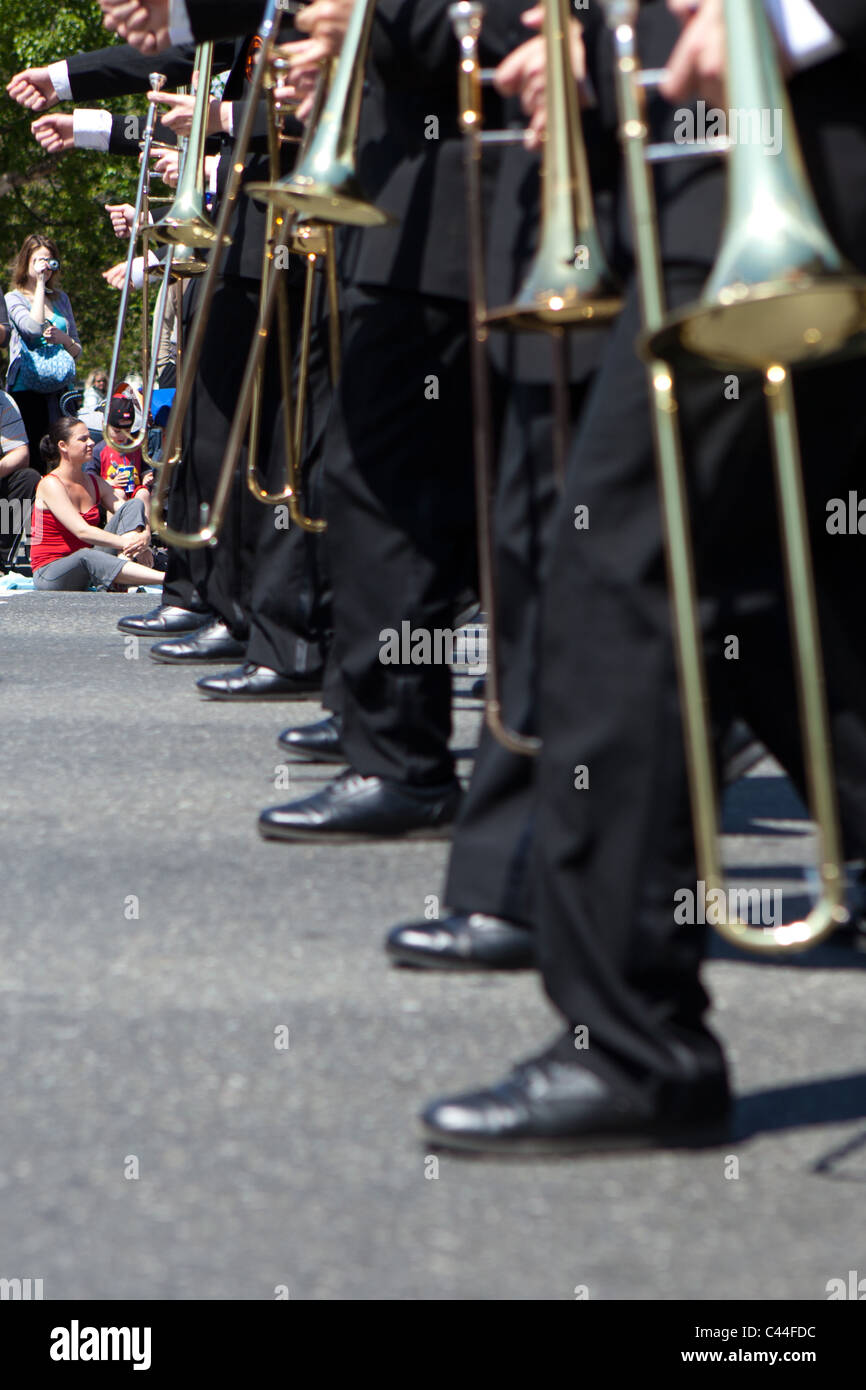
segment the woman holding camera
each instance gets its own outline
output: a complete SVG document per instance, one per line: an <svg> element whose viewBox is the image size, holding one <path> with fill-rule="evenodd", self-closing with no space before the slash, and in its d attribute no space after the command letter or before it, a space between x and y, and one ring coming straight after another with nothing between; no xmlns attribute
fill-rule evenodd
<svg viewBox="0 0 866 1390"><path fill-rule="evenodd" d="M40 442L52 423L62 415L60 399L75 383L75 362L81 352L71 303L59 283L60 260L56 244L47 237L32 233L24 242L13 265L11 288L5 298L11 326L10 361L6 389L13 397L21 413L28 436L31 466L43 472Z"/></svg>

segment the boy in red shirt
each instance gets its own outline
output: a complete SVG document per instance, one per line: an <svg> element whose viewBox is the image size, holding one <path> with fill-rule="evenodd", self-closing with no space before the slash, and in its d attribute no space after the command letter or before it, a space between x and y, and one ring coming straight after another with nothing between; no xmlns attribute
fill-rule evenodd
<svg viewBox="0 0 866 1390"><path fill-rule="evenodd" d="M110 485L119 499L123 501L140 494L149 494L154 478L152 469L147 469L142 476L142 457L140 447L126 454L106 443L100 455L100 474ZM122 447L130 441L135 414L133 401L125 397L114 397L109 405L108 422L112 435Z"/></svg>

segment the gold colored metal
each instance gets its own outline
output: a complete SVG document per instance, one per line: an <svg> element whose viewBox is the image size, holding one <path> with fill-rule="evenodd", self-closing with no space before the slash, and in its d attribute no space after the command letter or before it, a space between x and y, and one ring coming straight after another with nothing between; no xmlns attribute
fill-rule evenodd
<svg viewBox="0 0 866 1390"><path fill-rule="evenodd" d="M169 210L150 230L155 241L205 250L217 244L216 228L205 210L205 151L210 108L214 45L210 43L199 46L196 55L198 78L192 125L175 198Z"/></svg>
<svg viewBox="0 0 866 1390"><path fill-rule="evenodd" d="M542 149L540 238L536 255L513 303L489 311L485 317L491 326L527 330L550 331L587 322L606 323L616 316L622 307L621 294L606 259L597 228L578 94L571 67L569 30L571 7L569 0L544 0L543 11L548 122Z"/></svg>
<svg viewBox="0 0 866 1390"><path fill-rule="evenodd" d="M333 70L327 100L316 123L315 136L291 173L281 180L249 184L245 191L254 198L300 212L304 218L340 225L372 227L393 224L394 219L368 199L360 185L357 172L357 140L366 64L377 0L358 0L352 10L342 48Z"/></svg>
<svg viewBox="0 0 866 1390"><path fill-rule="evenodd" d="M144 134L141 144L141 164L120 303L116 325L106 396L106 405L102 431L105 442L121 454L128 455L145 446L147 437L147 416L143 410L139 431L127 442L122 443L114 437L108 419L110 404L118 382L119 366L128 313L138 235L141 234L144 269L142 287L141 342L142 372L144 382L148 380L148 244L150 156L156 120L156 106L150 104ZM152 90L160 91L167 81L163 74L154 72L149 75Z"/></svg>
<svg viewBox="0 0 866 1390"><path fill-rule="evenodd" d="M662 504L698 868L706 892L725 891L719 856L719 820L693 558L672 368L688 354L724 367L759 368L764 373L787 583L810 811L819 833L821 897L803 920L762 928L739 920L714 922L717 931L734 945L762 954L800 951L820 942L849 917L845 901L843 857L800 455L789 367L843 350L866 326L866 283L850 269L831 242L809 188L785 87L778 69L771 33L760 0L725 0L729 110L782 111L785 151L771 160L758 145L731 143L728 215L720 255L698 304L666 316L655 203L647 158L644 98L636 56L637 0L603 0L615 47L617 98L633 223L644 329L640 345L647 362Z"/></svg>
<svg viewBox="0 0 866 1390"><path fill-rule="evenodd" d="M751 367L762 371L773 363L806 364L843 350L866 323L866 279L842 256L826 229L808 180L789 101L768 36L767 20L749 0L736 0L725 8L729 47L728 108L736 116L769 109L781 123L783 151L773 156L754 135L731 146L726 216L720 250L699 302L668 317L649 345L654 354L670 359L684 352L711 361L721 369ZM739 105L756 93L773 101L769 108Z"/></svg>
<svg viewBox="0 0 866 1390"><path fill-rule="evenodd" d="M460 47L458 90L460 123L464 138L468 225L468 269L472 332L470 337L477 528L479 595L487 620L487 670L485 688L485 722L496 739L511 752L532 757L540 750L540 740L511 728L505 723L500 692L497 628L498 586L494 552L492 509L495 486L495 473L492 452L490 386L486 350L488 332L485 293L484 226L481 186L482 144L482 87L479 45L485 6L472 0L462 0L449 8L449 17Z"/></svg>
<svg viewBox="0 0 866 1390"><path fill-rule="evenodd" d="M543 28L547 79L548 128L542 150L540 234L538 250L514 301L491 311L486 303L481 168L483 145L482 71L478 52L485 6L472 0L461 0L448 10L459 45L458 88L461 127L465 137L469 230L469 273L473 328L472 338L473 430L477 511L480 600L487 617L487 668L484 717L493 735L510 751L530 756L539 752L541 742L506 725L500 693L498 622L499 605L492 516L495 483L486 343L492 328L547 332L551 340L554 408L553 459L555 476L561 484L565 472L570 406L565 337L568 329L605 324L619 312L622 302L598 235L577 91L571 68L570 39L570 8L568 0L544 0Z"/></svg>
<svg viewBox="0 0 866 1390"><path fill-rule="evenodd" d="M287 483L280 495L266 493L258 480L255 437L253 442L253 465L246 478L254 494L264 501L287 501L295 518L310 529L321 529L325 524L304 516L299 502L298 461L295 457L291 384L291 368L285 276L272 266L264 267L258 324L249 354L227 443L212 500L204 505L197 530L182 533L169 525L165 513L173 475L181 459L182 430L202 352L225 248L229 243L228 228L241 188L241 180L253 136L259 103L269 81L279 27L280 0L269 0L259 31L260 43L241 124L234 146L229 177L220 205L211 253L189 339L184 349L184 366L165 437L164 456L151 506L151 526L169 545L192 550L216 544L225 517L237 464L254 408L261 409L260 383L268 331L275 311L279 309L281 324L279 356L287 450ZM284 224L268 246L272 257L287 251L288 225Z"/></svg>
<svg viewBox="0 0 866 1390"><path fill-rule="evenodd" d="M264 504L276 505L287 501L292 522L311 534L326 530L326 521L306 515L302 505L301 444L303 400L295 410L293 403L291 330L285 272L288 264L289 244L293 237L284 212L269 202L267 211L266 256L262 279L257 329L239 396L238 421L233 423L223 465L235 467L243 442L243 427L239 422L249 416L246 483L255 498ZM283 415L286 480L279 492L269 492L261 482L257 471L264 389L265 352L275 309L277 314L278 358ZM264 80L268 103L269 157L271 182L277 181L280 174L282 139L282 113L278 111L273 97L276 65L272 59ZM311 317L305 306L301 348L301 380L304 384L308 370ZM312 298L315 255L308 258L305 301Z"/></svg>
<svg viewBox="0 0 866 1390"><path fill-rule="evenodd" d="M184 280L198 277L207 271L208 263L198 252L197 248L186 246L177 246L172 248L172 277L176 280Z"/></svg>

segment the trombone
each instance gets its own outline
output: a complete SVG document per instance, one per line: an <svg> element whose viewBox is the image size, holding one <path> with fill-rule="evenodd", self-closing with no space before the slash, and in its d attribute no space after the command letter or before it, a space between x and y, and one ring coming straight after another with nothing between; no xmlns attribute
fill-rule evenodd
<svg viewBox="0 0 866 1390"><path fill-rule="evenodd" d="M195 59L198 77L192 124L187 141L181 173L173 202L162 218L151 227L150 233L156 241L175 246L197 249L208 249L217 242L216 228L205 210L205 155L213 69L214 43L198 46Z"/></svg>
<svg viewBox="0 0 866 1390"><path fill-rule="evenodd" d="M309 221L296 229L294 245L285 214L276 210L295 207L294 198L283 197L284 183L272 161L270 181L245 185L244 193L271 204L273 241L265 251L270 261L263 278L259 317L212 502L202 505L199 528L185 533L170 527L164 514L172 475L181 458L181 429L190 404L194 374L201 355L228 226L238 195L262 92L270 93L278 39L280 0L269 0L259 31L260 46L244 116L233 153L231 171L218 216L215 243L187 351L187 368L176 396L165 441L165 459L152 502L151 525L168 544L192 550L215 544L226 513L237 459L257 401L268 331L276 307L280 309L279 371L283 396L287 481L281 493L266 493L258 477L255 415L246 483L257 499L274 504L287 499L293 521L310 531L323 531L325 522L306 516L301 506L300 449L303 413L292 409L291 359L285 283L273 267L278 256L301 247L309 262L301 363L304 371L308 360L313 260L325 253L328 264L328 292L332 311L331 366L335 378L338 365L338 327L333 239L324 228L321 237ZM358 188L354 152L363 82L364 59L371 32L375 0L355 7L339 59L333 69L333 80L325 101L323 74L318 95L322 103L318 120L308 122L309 141L302 144L314 164L321 159L323 142L336 121L339 133L341 191L333 187L327 216L304 202L306 217L329 223L361 219L361 225L383 224L390 219L363 198ZM307 383L301 382L298 406L303 407Z"/></svg>
<svg viewBox="0 0 866 1390"><path fill-rule="evenodd" d="M142 291L142 340L141 345L143 376L146 382L150 374L148 367L148 274L149 199L148 188L151 173L149 163L157 114L155 106L151 105L148 113L144 136L141 142L141 166L129 239L129 245L114 340L106 394L106 408L103 425L103 437L106 443L123 455L131 454L144 445L147 437L147 414L144 409L139 430L129 442L122 444L112 437L108 419L109 408L117 384L120 358L128 313L138 234L142 237L143 272ZM161 90L167 81L163 74L154 72L148 76L153 90Z"/></svg>
<svg viewBox="0 0 866 1390"><path fill-rule="evenodd" d="M182 532L167 523L166 508L172 477L182 457L182 427L190 405L194 381L201 357L224 251L231 241L227 231L239 195L246 157L252 141L258 109L276 47L281 0L269 0L259 31L260 47L250 85L250 92L232 155L231 167L215 226L208 221L211 231L202 227L197 202L183 204L197 231L209 237L208 244L212 250L186 352L185 368L177 390L164 442L164 458L151 504L151 526L169 545L190 550L215 545L228 507L236 460L253 405L252 395L258 376L258 363L253 369L251 352L242 390L212 502L202 505L198 530ZM200 80L193 132L203 148L210 94ZM269 286L275 294L284 292L279 276L270 275ZM291 400L286 399L287 421Z"/></svg>
<svg viewBox="0 0 866 1390"><path fill-rule="evenodd" d="M303 485L301 463L316 265L324 255L331 312L331 363L338 371L339 331L335 254L332 229L298 225L293 217L288 235L278 230L287 226L286 214L269 202L267 206L266 245L259 308L259 321L250 352L223 466L234 471L247 422L249 426L246 484L255 498L267 506L288 502L291 521L311 534L324 532L326 521L306 515L301 502ZM262 399L264 391L265 349L275 309L278 313L278 359L281 393L284 404L284 448L286 463L286 482L278 492L269 492L260 481L258 467ZM292 357L287 292L277 259L290 251L302 253L307 260L301 329L298 398L293 408ZM287 64L272 55L264 81L269 107L268 118L270 179L272 185L280 179L280 152L282 143L292 139L281 131L282 113L274 98L277 71ZM302 153L308 146L311 132L317 125L332 70L328 63L321 70L311 114L300 148Z"/></svg>
<svg viewBox="0 0 866 1390"><path fill-rule="evenodd" d="M342 47L333 69L328 93L315 128L315 133L294 170L284 178L270 183L254 183L247 186L248 195L302 213L306 218L331 224L370 227L392 225L395 219L372 203L360 185L357 169L357 149L361 106L366 67L377 0L357 0L352 9Z"/></svg>
<svg viewBox="0 0 866 1390"><path fill-rule="evenodd" d="M106 418L102 435L110 446L125 455L141 449L143 462L152 467L156 463L147 450L147 423L158 370L157 350L167 311L169 295L173 283L177 296L178 334L182 332L181 321L182 282L206 271L206 264L191 246L169 246L153 319L150 347L148 352L149 286L149 241L155 232L150 223L150 212L153 202L149 193L149 181L153 177L148 160L161 147L153 140L158 108L153 104L149 111L144 136L140 144L142 162L130 235L130 242L115 334L108 388L107 401L112 399L117 383L120 356L128 313L137 235L142 237L141 253L143 262L141 355L143 386L140 427L132 439L123 445L113 438ZM161 92L167 81L162 73L151 73L149 79L153 90ZM189 141L181 142L181 170L186 169Z"/></svg>
<svg viewBox="0 0 866 1390"><path fill-rule="evenodd" d="M714 143L711 152L724 148L730 161L727 214L720 253L699 302L667 316L650 161L693 152L649 145L644 90L658 81L659 74L640 71L636 44L637 0L603 0L606 21L612 33L620 130L635 238L636 262L644 330L639 346L646 363L665 530L665 541L698 870L706 891L725 890L718 850L718 806L683 463L672 365L690 356L726 368L758 369L763 376L778 497L810 813L819 833L821 895L804 919L768 928L727 920L714 925L734 945L764 954L805 950L850 919L845 900L844 866L813 573L790 369L794 365L817 361L849 348L866 323L866 281L845 262L828 235L808 182L787 95L776 61L771 34L760 0L724 0L728 55L727 98L729 109L781 109L786 131L785 153L770 161L755 146Z"/></svg>
<svg viewBox="0 0 866 1390"><path fill-rule="evenodd" d="M554 369L554 447L557 476L563 478L568 428L568 392L564 356L565 330L605 323L618 313L622 303L598 236L577 92L570 65L569 42L570 5L567 0L544 0L543 29L548 87L549 122L542 152L541 187L541 227L536 255L513 302L492 310L486 304L481 165L484 146L523 142L523 132L483 131L482 84L492 81L494 73L481 67L478 53L485 5L468 0L450 6L449 15L461 49L458 73L461 128L466 140L465 157L468 200L473 416L480 596L488 621L485 719L494 737L511 752L530 756L538 753L541 742L506 725L500 695L497 616L499 606L492 515L495 486L486 344L491 327L544 332L552 337Z"/></svg>

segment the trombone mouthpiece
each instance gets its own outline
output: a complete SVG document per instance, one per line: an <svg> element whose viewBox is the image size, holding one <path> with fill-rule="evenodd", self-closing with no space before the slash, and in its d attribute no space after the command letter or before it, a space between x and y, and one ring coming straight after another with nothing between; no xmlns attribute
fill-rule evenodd
<svg viewBox="0 0 866 1390"><path fill-rule="evenodd" d="M149 74L149 79L151 90L160 91L164 88L167 82L167 76L162 73L154 72Z"/></svg>

